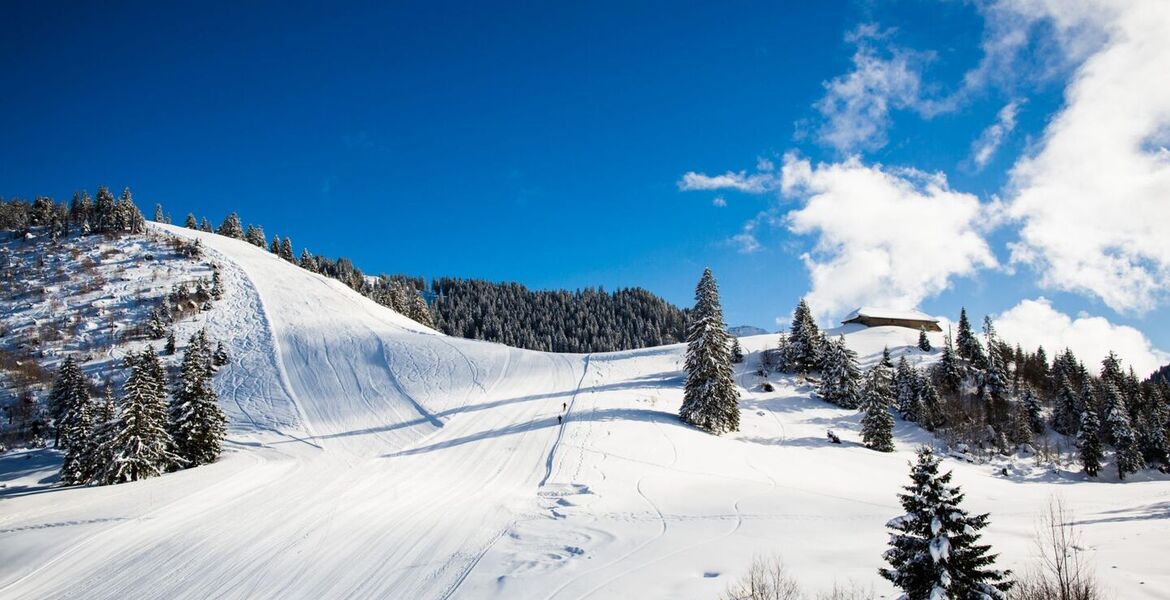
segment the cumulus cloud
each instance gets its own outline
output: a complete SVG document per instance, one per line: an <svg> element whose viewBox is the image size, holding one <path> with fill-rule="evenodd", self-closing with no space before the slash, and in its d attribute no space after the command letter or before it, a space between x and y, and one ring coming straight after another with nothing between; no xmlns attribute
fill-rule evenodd
<svg viewBox="0 0 1170 600"><path fill-rule="evenodd" d="M813 251L801 256L810 274L812 288L807 298L819 315L835 316L863 304L910 308L948 288L953 277L971 275L979 269L997 267L997 261L979 229L985 215L983 207L975 196L951 190L943 174L930 174L910 169L894 169L865 165L855 157L839 163L812 165L809 161L787 155L782 170L782 193L805 201L803 207L788 213L784 220L792 233L817 236Z"/></svg>
<svg viewBox="0 0 1170 600"><path fill-rule="evenodd" d="M1065 348L1071 349L1092 371L1111 350L1135 369L1140 378L1146 376L1162 365L1170 361L1170 355L1158 349L1138 330L1129 326L1114 324L1099 316L1080 315L1074 318L1055 309L1047 298L1026 299L997 317L996 325L1001 337L1011 343L1018 343L1029 350L1042 345L1051 356Z"/></svg>
<svg viewBox="0 0 1170 600"><path fill-rule="evenodd" d="M684 174L682 178L677 184L680 191L695 191L731 189L747 193L763 193L775 188L776 178L769 172L758 172L749 175L746 171L733 172L729 171L721 175L708 175L691 171Z"/></svg>
<svg viewBox="0 0 1170 600"><path fill-rule="evenodd" d="M1004 140L1015 128L1017 115L1020 103L1016 101L1011 101L998 112L996 122L986 128L972 146L972 160L978 169L984 168L996 152Z"/></svg>
<svg viewBox="0 0 1170 600"><path fill-rule="evenodd" d="M1036 154L1021 159L1013 168L1007 201L1008 215L1020 223L1019 242L1012 246L1012 261L1035 266L1044 286L1096 296L1118 312L1142 313L1162 303L1170 286L1170 236L1163 231L1170 218L1170 67L1170 45L1165 37L1170 28L1170 4L1164 0L1100 1L1070 10L1069 3L1018 0L1010 5L1047 16L1058 28L1098 30L1105 40L1093 50L1075 44L1065 49L1069 54L1084 53L1087 57L1075 70L1065 92L1065 105L1047 127Z"/></svg>

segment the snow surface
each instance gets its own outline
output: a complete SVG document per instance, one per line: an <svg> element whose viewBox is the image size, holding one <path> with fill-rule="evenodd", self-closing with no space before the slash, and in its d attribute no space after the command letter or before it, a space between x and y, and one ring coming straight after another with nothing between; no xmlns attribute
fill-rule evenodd
<svg viewBox="0 0 1170 600"><path fill-rule="evenodd" d="M160 225L178 235L200 238L222 265L227 294L205 318L211 336L228 341L234 361L215 381L231 422L227 454L215 464L123 486L60 489L43 486L55 467L44 450L0 456L0 492L0 598L135 598L712 598L747 568L754 554L778 553L810 592L852 579L887 596L893 590L875 574L888 539L885 523L903 512L895 496L906 482L915 445L931 440L920 428L897 422L897 453L879 454L860 447L858 414L815 400L809 383L789 377L772 376L775 392L763 392L751 356L736 374L742 389L742 432L717 438L681 425L676 416L682 393L682 345L595 355L546 354L439 335L375 304L335 281L308 273L242 241ZM1120 598L1165 597L1170 581L1163 559L1170 547L1170 483L1147 473L1123 484L1023 466L1004 478L998 466L947 460L972 512L992 512L986 536L1001 555L1001 567L1021 569L1031 561L1034 520L1051 495L1059 493L1078 516L1085 542L1103 580ZM879 359L883 346L922 365L938 357L914 349L918 333L903 328L847 326L837 329L867 364ZM777 343L777 335L742 338L741 343L752 354ZM829 428L844 442L833 446L824 439Z"/></svg>

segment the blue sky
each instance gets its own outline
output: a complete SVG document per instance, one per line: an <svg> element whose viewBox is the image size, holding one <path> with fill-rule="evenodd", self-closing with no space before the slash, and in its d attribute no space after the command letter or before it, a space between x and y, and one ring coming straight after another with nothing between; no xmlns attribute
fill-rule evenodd
<svg viewBox="0 0 1170 600"><path fill-rule="evenodd" d="M1118 249L1114 238L1130 236L1137 225L1124 219L1102 225L1092 211L1110 211L1108 195L1081 194L1083 222L1070 224L1049 213L1052 175L1063 168L1054 123L1073 106L1066 94L1098 55L1123 43L1109 36L1125 11L1100 8L1050 15L1028 2L874 1L831 3L591 3L575 7L562 3L373 3L342 8L276 3L194 10L127 3L114 7L20 5L8 8L0 53L5 92L0 98L0 195L69 197L76 189L130 186L145 209L160 201L177 221L190 211L218 222L230 210L319 254L348 256L365 270L517 280L534 287L642 286L686 306L702 266L713 266L722 288L727 321L776 328L802 294L820 300L823 319L839 316L847 302L918 304L932 314L956 316L961 304L977 315L1006 313L1009 329L1025 340L1096 348L1121 334L1138 365L1162 361L1170 340L1163 284L1170 258L1156 239ZM939 214L914 226L967 240L957 253L935 239L898 245L865 234L853 200L878 210L938 205ZM912 270L931 275L921 294L907 273L873 277L869 260L884 253L901 265L920 255L943 258ZM1113 229L1083 252L1052 242L1046 231L1069 226ZM1165 114L1156 113L1138 151L1157 157ZM846 185L852 175L875 178L887 193ZM1130 193L1154 198L1164 188L1136 183ZM1131 179L1165 181L1164 164ZM729 172L757 182L752 186L714 179ZM947 179L942 196L926 189L941 175ZM1010 175L1024 161L1033 166L1027 178ZM995 146L985 162L976 161L977 147ZM818 285L809 275L819 264L828 276ZM1041 339L1054 326L1063 336Z"/></svg>

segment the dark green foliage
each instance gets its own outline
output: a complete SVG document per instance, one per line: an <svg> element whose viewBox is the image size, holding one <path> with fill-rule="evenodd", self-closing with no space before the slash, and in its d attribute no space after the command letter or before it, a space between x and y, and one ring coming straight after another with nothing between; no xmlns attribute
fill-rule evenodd
<svg viewBox="0 0 1170 600"><path fill-rule="evenodd" d="M960 357L981 368L986 361L982 346L973 331L964 308L961 309L960 318L958 326L957 347L957 352Z"/></svg>
<svg viewBox="0 0 1170 600"><path fill-rule="evenodd" d="M732 339L731 354L731 361L736 364L742 363L745 359L743 350L737 338L733 337Z"/></svg>
<svg viewBox="0 0 1170 600"><path fill-rule="evenodd" d="M1090 476L1097 476L1101 468L1104 455L1101 439L1101 426L1095 405L1091 402L1086 402L1085 408L1081 414L1077 435L1081 463L1086 474ZM1091 396L1091 390L1085 389L1086 397Z"/></svg>
<svg viewBox="0 0 1170 600"><path fill-rule="evenodd" d="M824 400L845 408L853 409L859 406L861 399L861 375L857 360L856 353L848 348L843 337L836 338L825 343L824 360L818 393Z"/></svg>
<svg viewBox="0 0 1170 600"><path fill-rule="evenodd" d="M173 453L173 441L167 429L167 407L161 366L154 351L148 346L141 355L127 357L131 372L125 384L121 410L112 435L102 453L108 461L98 475L101 483L110 484L134 481L159 475L182 463L182 459Z"/></svg>
<svg viewBox="0 0 1170 600"><path fill-rule="evenodd" d="M225 431L226 418L218 403L218 397L211 386L213 356L205 331L200 331L191 338L185 350L180 369L180 376L173 392L169 413L169 430L174 441L176 452L190 467L214 462L221 453Z"/></svg>
<svg viewBox="0 0 1170 600"><path fill-rule="evenodd" d="M873 450L884 452L894 452L892 432L894 423L889 407L893 400L891 376L888 368L880 363L869 370L862 393L861 408L864 413L861 423L862 428L861 433L865 446Z"/></svg>
<svg viewBox="0 0 1170 600"><path fill-rule="evenodd" d="M184 224L186 228L194 230L198 230L198 226L195 215L191 213L188 213Z"/></svg>
<svg viewBox="0 0 1170 600"><path fill-rule="evenodd" d="M1121 392L1113 382L1102 377L1102 398L1106 432L1116 451L1115 462L1119 478L1124 480L1127 475L1138 471L1146 466L1135 434L1132 427L1128 409Z"/></svg>
<svg viewBox="0 0 1170 600"><path fill-rule="evenodd" d="M904 592L907 600L1002 600L1011 587L1010 572L992 569L996 556L990 553L991 547L980 543L980 531L988 525L988 514L970 515L961 506L964 496L959 487L950 484L952 473L939 474L940 459L927 447L923 447L911 472L911 482L898 497L906 514L889 521L886 526L891 529L890 548L883 556L891 567L879 569L879 574Z"/></svg>
<svg viewBox="0 0 1170 600"><path fill-rule="evenodd" d="M732 378L729 334L723 321L717 286L710 269L705 269L696 289L696 302L688 328L688 344L685 367L687 372L683 403L680 409L680 417L683 421L703 430L716 434L738 431L740 418L738 404L739 396Z"/></svg>
<svg viewBox="0 0 1170 600"><path fill-rule="evenodd" d="M926 332L925 329L921 329L919 335L919 337L917 345L918 349L924 352L929 352L933 349Z"/></svg>
<svg viewBox="0 0 1170 600"><path fill-rule="evenodd" d="M935 367L938 379L944 391L949 394L956 395L960 392L963 379L963 371L960 365L949 334L945 338L941 359Z"/></svg>
<svg viewBox="0 0 1170 600"><path fill-rule="evenodd" d="M237 213L233 212L226 217L216 233L229 237L239 239L243 239L244 233L241 222Z"/></svg>
<svg viewBox="0 0 1170 600"><path fill-rule="evenodd" d="M806 373L820 369L819 361L821 336L810 309L806 301L802 298L795 309L788 334L781 341L781 353L784 370L795 373Z"/></svg>

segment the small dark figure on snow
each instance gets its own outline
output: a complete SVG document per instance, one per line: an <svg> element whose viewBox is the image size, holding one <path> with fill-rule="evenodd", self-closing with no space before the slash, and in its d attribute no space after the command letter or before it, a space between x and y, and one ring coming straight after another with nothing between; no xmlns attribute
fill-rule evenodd
<svg viewBox="0 0 1170 600"><path fill-rule="evenodd" d="M565 411L567 411L567 403L565 402L563 402L562 406L562 410Z"/></svg>
<svg viewBox="0 0 1170 600"><path fill-rule="evenodd" d="M840 438L831 430L827 430L827 437L830 443L837 444L841 444Z"/></svg>
<svg viewBox="0 0 1170 600"><path fill-rule="evenodd" d="M559 425L563 423L563 417L560 415L558 415L558 423Z"/></svg>

